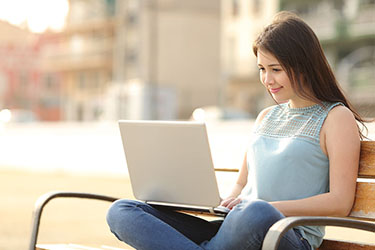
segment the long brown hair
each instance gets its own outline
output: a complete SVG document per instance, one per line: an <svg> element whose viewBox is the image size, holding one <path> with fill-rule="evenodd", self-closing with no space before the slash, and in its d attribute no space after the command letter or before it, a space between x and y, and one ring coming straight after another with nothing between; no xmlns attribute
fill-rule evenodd
<svg viewBox="0 0 375 250"><path fill-rule="evenodd" d="M286 72L291 82L292 88L297 92L295 93L303 98L320 104L324 101L329 102L342 102L347 108L351 110L357 121L361 123L363 127L367 129L364 123L365 121L353 107L343 93L329 64L325 56L320 43L314 32L303 20L293 13L282 11L275 16L273 22L265 28L254 42L253 47L253 51L256 57L260 49L271 53L279 62ZM365 137L359 128L361 138Z"/></svg>

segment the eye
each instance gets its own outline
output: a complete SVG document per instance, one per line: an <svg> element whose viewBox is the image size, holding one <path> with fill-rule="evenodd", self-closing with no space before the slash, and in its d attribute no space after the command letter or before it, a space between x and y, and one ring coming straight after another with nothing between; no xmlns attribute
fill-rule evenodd
<svg viewBox="0 0 375 250"><path fill-rule="evenodd" d="M263 67L259 67L259 71L261 72L265 70L265 68Z"/></svg>
<svg viewBox="0 0 375 250"><path fill-rule="evenodd" d="M272 70L272 71L277 72L283 71L281 70L283 69L275 68L273 69Z"/></svg>

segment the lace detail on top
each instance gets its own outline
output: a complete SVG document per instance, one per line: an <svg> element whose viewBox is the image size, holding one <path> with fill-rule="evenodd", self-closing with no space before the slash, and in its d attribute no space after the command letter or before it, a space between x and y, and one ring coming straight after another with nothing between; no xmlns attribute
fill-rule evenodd
<svg viewBox="0 0 375 250"><path fill-rule="evenodd" d="M343 105L339 102L335 103L322 102L323 106L319 104L302 108L290 108L288 103L277 105L269 111L262 121L260 125L255 129L255 133L261 135L271 137L285 138L289 137L296 138L303 138L318 143L320 142L320 132L322 125L330 110L338 105ZM267 124L267 126L262 126L263 124Z"/></svg>

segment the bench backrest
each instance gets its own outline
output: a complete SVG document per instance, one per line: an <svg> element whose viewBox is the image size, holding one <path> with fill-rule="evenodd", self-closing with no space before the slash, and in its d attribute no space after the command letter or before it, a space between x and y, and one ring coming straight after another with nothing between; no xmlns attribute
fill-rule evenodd
<svg viewBox="0 0 375 250"><path fill-rule="evenodd" d="M359 218L363 218L369 220L375 220L375 141L361 141L361 149L359 167L359 172L357 182L356 198L351 212L349 217Z"/></svg>

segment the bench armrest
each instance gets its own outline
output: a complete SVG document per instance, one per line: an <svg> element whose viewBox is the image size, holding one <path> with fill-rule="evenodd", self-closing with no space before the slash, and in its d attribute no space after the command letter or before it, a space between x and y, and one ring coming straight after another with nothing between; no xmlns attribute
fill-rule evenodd
<svg viewBox="0 0 375 250"><path fill-rule="evenodd" d="M100 200L105 201L112 202L118 199L118 198L108 196L104 195L90 193L74 192L62 192L56 191L58 192L50 192L43 195L39 197L35 204L32 219L32 225L31 236L29 246L29 250L35 250L35 248L37 241L39 229L40 222L43 209L48 202L53 199L58 198L80 198Z"/></svg>
<svg viewBox="0 0 375 250"><path fill-rule="evenodd" d="M372 232L375 232L375 224L369 222L352 219L347 218L333 217L303 216L305 217L289 217L282 219L274 224L267 233L263 242L262 250L276 250L282 237L288 230L297 226L305 225L314 226L332 226L345 227L364 230Z"/></svg>

